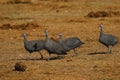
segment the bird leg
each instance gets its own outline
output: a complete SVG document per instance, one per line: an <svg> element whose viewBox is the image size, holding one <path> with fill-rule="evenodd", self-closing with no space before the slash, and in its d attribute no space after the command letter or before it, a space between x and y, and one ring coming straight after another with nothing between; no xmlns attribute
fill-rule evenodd
<svg viewBox="0 0 120 80"><path fill-rule="evenodd" d="M58 54L57 57L59 59L62 57Z"/></svg>
<svg viewBox="0 0 120 80"><path fill-rule="evenodd" d="M108 46L108 53L112 53L112 49L111 51L112 47L113 46Z"/></svg>
<svg viewBox="0 0 120 80"><path fill-rule="evenodd" d="M50 59L51 54L49 52L49 56L47 60L48 62Z"/></svg>
<svg viewBox="0 0 120 80"><path fill-rule="evenodd" d="M64 56L60 56L58 53L58 59L62 59L66 57Z"/></svg>
<svg viewBox="0 0 120 80"><path fill-rule="evenodd" d="M74 54L73 56L77 56L76 50L74 49L73 48Z"/></svg>
<svg viewBox="0 0 120 80"><path fill-rule="evenodd" d="M41 54L41 59L43 59L43 56L39 50L40 56Z"/></svg>
<svg viewBox="0 0 120 80"><path fill-rule="evenodd" d="M29 59L31 59L31 52L29 55Z"/></svg>

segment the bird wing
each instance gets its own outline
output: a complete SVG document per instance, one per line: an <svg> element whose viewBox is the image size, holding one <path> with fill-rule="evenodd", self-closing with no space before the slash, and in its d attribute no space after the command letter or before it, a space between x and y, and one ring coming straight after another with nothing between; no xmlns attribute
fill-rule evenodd
<svg viewBox="0 0 120 80"><path fill-rule="evenodd" d="M112 45L116 43L117 43L117 38L114 36L110 34L104 34L104 36L103 34L101 38L100 38L103 43L107 44Z"/></svg>
<svg viewBox="0 0 120 80"><path fill-rule="evenodd" d="M49 50L51 52L56 53L60 53L64 52L64 48L62 47L63 46L58 43L50 39L45 43L47 45L45 45L48 51Z"/></svg>
<svg viewBox="0 0 120 80"><path fill-rule="evenodd" d="M64 40L63 41L64 45L70 47L68 48L73 48L78 47L81 43L80 39L76 38L68 38Z"/></svg>

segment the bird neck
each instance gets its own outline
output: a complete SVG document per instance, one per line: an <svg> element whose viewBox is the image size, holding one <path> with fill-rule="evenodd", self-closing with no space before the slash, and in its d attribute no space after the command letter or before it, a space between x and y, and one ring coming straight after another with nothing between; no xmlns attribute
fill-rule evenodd
<svg viewBox="0 0 120 80"><path fill-rule="evenodd" d="M61 41L62 40L62 36L59 36L59 40Z"/></svg>
<svg viewBox="0 0 120 80"><path fill-rule="evenodd" d="M24 46L26 50L27 48L27 41L28 43L26 36L24 34L23 38L24 36Z"/></svg>
<svg viewBox="0 0 120 80"><path fill-rule="evenodd" d="M62 41L62 33L60 33L59 36L59 41Z"/></svg>
<svg viewBox="0 0 120 80"><path fill-rule="evenodd" d="M46 33L46 36L45 34L46 37L46 41L48 38L48 33Z"/></svg>
<svg viewBox="0 0 120 80"><path fill-rule="evenodd" d="M103 32L102 28L100 28L100 36L102 36Z"/></svg>
<svg viewBox="0 0 120 80"><path fill-rule="evenodd" d="M24 37L24 43L28 42L27 41L27 39L25 35Z"/></svg>

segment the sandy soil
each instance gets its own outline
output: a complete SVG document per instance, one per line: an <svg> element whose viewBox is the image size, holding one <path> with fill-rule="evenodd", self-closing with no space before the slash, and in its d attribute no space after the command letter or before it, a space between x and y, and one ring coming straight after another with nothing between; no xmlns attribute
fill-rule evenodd
<svg viewBox="0 0 120 80"><path fill-rule="evenodd" d="M120 11L120 1L118 0L100 0L102 1L96 0L40 0L24 2L26 0L21 0L21 1L17 3L11 0L1 0L0 3L0 26L2 26L6 24L14 25L14 27L16 27L15 25L19 25L31 23L39 25L38 27L34 27L36 26L29 24L30 28L21 29L17 27L18 28L6 28L4 29L0 28L0 80L120 80L120 47L119 41L118 44L117 45L113 47L113 51L112 54L102 54L107 51L107 48L101 44L100 44L98 40L99 36L99 24L103 22L104 28L103 30L105 34L106 33L115 35L118 39L118 41L120 40L120 16L105 17L91 18L83 17L86 16L89 12L94 11L94 12L99 11ZM44 59L42 60L39 59L40 57L39 53L35 52L31 55L31 60L26 60L22 58L27 58L29 57L29 53L24 49L23 39L22 35L27 32L27 36L28 40L32 40L37 39L45 40L45 36L44 32L45 28L49 30L49 37L54 37L52 38L58 39L58 36L59 32L62 32L64 36L63 35L64 38L73 37L75 36L80 38L85 44L79 48L76 49L78 55L74 57L71 56L75 53L72 50L68 52L68 55L64 57L66 58L60 60L56 59L48 61L45 60L49 57L47 51L43 50L41 51L44 56ZM26 64L27 68L28 69L24 72L15 71L14 66L16 62L22 62ZM56 57L56 55L52 55L52 57Z"/></svg>

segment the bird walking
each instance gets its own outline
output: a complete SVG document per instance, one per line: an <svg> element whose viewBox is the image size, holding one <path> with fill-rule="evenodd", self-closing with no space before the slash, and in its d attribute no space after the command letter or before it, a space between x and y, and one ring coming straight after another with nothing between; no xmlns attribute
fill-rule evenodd
<svg viewBox="0 0 120 80"><path fill-rule="evenodd" d="M103 24L101 23L99 27L100 29L99 42L106 46L108 49L108 53L112 53L112 47L116 45L118 42L117 38L114 36L110 34L104 34L103 31Z"/></svg>
<svg viewBox="0 0 120 80"><path fill-rule="evenodd" d="M59 36L59 43L64 47L66 51L69 51L73 49L76 56L77 54L75 50L76 48L81 46L82 44L86 44L79 39L80 38L75 37L64 39L62 39L62 33L60 33Z"/></svg>
<svg viewBox="0 0 120 80"><path fill-rule="evenodd" d="M50 55L53 54L57 54L58 56L59 59L59 55L66 55L67 53L66 54L64 47L63 49L62 45L57 42L53 41L53 40L48 38L48 30L45 30L45 37L46 35L45 44L45 49L48 51L49 55L48 61L50 59Z"/></svg>
<svg viewBox="0 0 120 80"><path fill-rule="evenodd" d="M44 41L42 40L34 40L28 41L26 37L26 36L25 32L23 36L24 38L24 47L30 54L29 55L29 59L30 57L32 52L39 52L41 56L42 60L43 58L43 56L40 51L44 49Z"/></svg>

